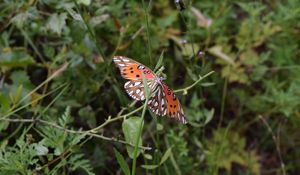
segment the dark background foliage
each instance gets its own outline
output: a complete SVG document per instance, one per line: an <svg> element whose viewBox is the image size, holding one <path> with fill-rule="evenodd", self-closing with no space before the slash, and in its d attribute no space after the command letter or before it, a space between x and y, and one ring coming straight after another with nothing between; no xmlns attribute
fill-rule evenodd
<svg viewBox="0 0 300 175"><path fill-rule="evenodd" d="M110 59L115 55L128 56L154 69L161 57L167 84L176 91L190 124L185 125L166 117L158 117L149 111L146 112L141 145L153 148L149 150L139 150L141 153L137 159L136 174L300 174L300 136L299 132L300 116L300 48L300 0L272 1L238 1L232 0L172 1L160 0L156 1L96 0L28 0L0 1L0 131L0 171L6 174L124 174L132 171L132 146L126 145L121 140L133 144L129 139L136 138L137 128L142 112L129 113L141 108L142 102L134 103L126 94L123 88L124 81Z"/></svg>

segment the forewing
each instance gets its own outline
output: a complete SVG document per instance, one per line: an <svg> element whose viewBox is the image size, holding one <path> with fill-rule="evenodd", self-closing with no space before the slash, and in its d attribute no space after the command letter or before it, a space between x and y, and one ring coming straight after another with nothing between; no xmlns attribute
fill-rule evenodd
<svg viewBox="0 0 300 175"><path fill-rule="evenodd" d="M122 56L114 56L113 59L114 62L120 70L122 77L129 80L133 80L137 81L138 80L142 80L142 72L144 72L145 77L148 81L153 80L154 76L155 77L153 72L152 71L152 70L140 63L129 58Z"/></svg>
<svg viewBox="0 0 300 175"><path fill-rule="evenodd" d="M180 121L185 124L187 123L186 116L185 116L182 108L178 98L175 95L171 89L165 84L161 85L163 86L164 92L166 96L167 106L167 115L171 117L171 118L175 118L179 120Z"/></svg>
<svg viewBox="0 0 300 175"><path fill-rule="evenodd" d="M167 114L167 106L166 95L164 91L162 86L161 85L157 85L157 86L153 91L152 95L148 102L148 105L149 107L152 111L153 112L160 116L163 116Z"/></svg>

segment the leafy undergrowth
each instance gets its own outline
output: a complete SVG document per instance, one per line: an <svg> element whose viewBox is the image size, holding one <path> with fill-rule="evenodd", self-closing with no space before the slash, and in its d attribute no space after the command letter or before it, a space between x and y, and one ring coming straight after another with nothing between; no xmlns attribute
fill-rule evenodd
<svg viewBox="0 0 300 175"><path fill-rule="evenodd" d="M59 1L53 0L28 0L0 1L0 72L0 166L1 174L185 174L300 174L300 136L299 132L300 116L300 48L300 0L243 2L239 1L213 1L209 0L197 1L136 1L114 0L110 1L70 0ZM125 82L111 61L113 55L123 55L134 59L161 73L169 87L174 89L188 119L188 124L184 125L174 119L157 116L147 109L143 102L136 102L128 97L123 87Z"/></svg>

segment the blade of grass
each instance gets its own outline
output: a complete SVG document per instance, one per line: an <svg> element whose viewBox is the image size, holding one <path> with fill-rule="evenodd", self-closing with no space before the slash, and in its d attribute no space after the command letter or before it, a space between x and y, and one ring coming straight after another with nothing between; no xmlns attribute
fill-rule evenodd
<svg viewBox="0 0 300 175"><path fill-rule="evenodd" d="M157 63L154 69L154 72L156 72L162 64L163 61L164 49L161 53L161 54Z"/></svg>
<svg viewBox="0 0 300 175"><path fill-rule="evenodd" d="M33 100L29 103L22 106L14 110L9 111L7 114L0 118L5 118L21 110L22 109L23 109L32 104L40 100L41 99L42 99L47 96L53 93L57 90L61 88L66 85L66 83L53 90L49 92L48 93L41 96L40 97Z"/></svg>
<svg viewBox="0 0 300 175"><path fill-rule="evenodd" d="M76 0L73 0L74 3L78 12L83 20L89 34L92 39L94 40L97 50L103 59L105 60L104 56L104 52L102 50L100 46L99 48L100 43L93 32L87 21L83 16L78 4Z"/></svg>
<svg viewBox="0 0 300 175"><path fill-rule="evenodd" d="M145 13L146 29L147 33L148 49L148 53L150 65L152 65L152 60L151 51L152 53L151 44L150 31L149 29L150 27L148 18L149 8L152 1L152 0L149 1L149 4L147 8L145 5L144 0L142 0L142 5Z"/></svg>
<svg viewBox="0 0 300 175"><path fill-rule="evenodd" d="M190 25L188 24L191 22L187 22L184 16L184 12L182 9L179 13L181 18L182 18L183 22L185 25L187 29L187 30L186 34L189 35L190 31L189 33L190 29ZM191 43L193 54L194 59L196 54L195 53L194 42L193 37L189 37L191 41ZM191 21L191 18L190 19Z"/></svg>
<svg viewBox="0 0 300 175"><path fill-rule="evenodd" d="M147 81L143 72L142 73L143 82L144 86L144 90L146 95L146 99L144 104L141 118L142 118L141 122L139 126L139 130L138 130L139 132L137 136L137 137L134 150L134 156L132 166L132 175L135 175L136 167L136 163L138 148L138 143L139 143L142 131L142 129L144 117L146 110L149 98L149 95L150 93L148 89Z"/></svg>
<svg viewBox="0 0 300 175"><path fill-rule="evenodd" d="M171 149L170 155L170 159L175 170L177 175L181 175L182 173L174 157L172 150ZM171 147L166 136L165 135L164 140L165 142L167 147L170 148L171 148Z"/></svg>
<svg viewBox="0 0 300 175"><path fill-rule="evenodd" d="M224 116L224 112L226 100L227 92L228 79L226 77L224 83L223 87L222 98L221 108L220 119L218 124L218 128L220 128L223 121Z"/></svg>
<svg viewBox="0 0 300 175"><path fill-rule="evenodd" d="M120 166L122 170L125 175L130 175L130 170L128 165L126 161L123 156L117 149L113 148L115 155Z"/></svg>
<svg viewBox="0 0 300 175"><path fill-rule="evenodd" d="M46 62L42 55L39 51L39 50L35 45L34 43L28 35L27 32L22 29L19 28L19 29L24 37L33 49L44 65L45 63L46 65Z"/></svg>

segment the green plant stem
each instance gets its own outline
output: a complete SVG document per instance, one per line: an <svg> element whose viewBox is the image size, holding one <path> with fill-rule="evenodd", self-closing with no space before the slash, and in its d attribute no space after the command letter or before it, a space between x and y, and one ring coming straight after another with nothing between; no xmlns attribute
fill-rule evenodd
<svg viewBox="0 0 300 175"><path fill-rule="evenodd" d="M272 129L265 118L263 116L259 115L258 114L258 118L262 121L263 121L264 125L267 127L268 131L271 135L276 148L277 153L280 161L282 172L283 175L286 175L285 165L283 161L283 159L281 153L280 147L278 142L276 141L278 140L275 135Z"/></svg>
<svg viewBox="0 0 300 175"><path fill-rule="evenodd" d="M187 28L187 33L186 31L187 35L189 35L189 33L190 29L189 31L190 28L183 15L183 12L180 11L180 15L183 21ZM191 40L191 44L193 53L193 57L195 57L195 56L194 41L192 36L190 39Z"/></svg>
<svg viewBox="0 0 300 175"><path fill-rule="evenodd" d="M44 165L37 169L40 170L44 168L48 167L54 163L61 159L66 159L70 156L72 155L71 152L73 147L77 147L79 145L75 144L77 145L72 145L68 147L64 150L64 152L54 159L49 162L48 162ZM87 138L84 141L80 142L79 147L80 147L86 143L91 137ZM51 174L53 174L52 172Z"/></svg>
<svg viewBox="0 0 300 175"><path fill-rule="evenodd" d="M91 132L96 132L108 124L117 120L125 118L128 116L129 116L139 111L144 107L142 106L140 106L140 107L126 114L118 116L118 117L111 118L109 117L104 123L97 127L87 131Z"/></svg>
<svg viewBox="0 0 300 175"><path fill-rule="evenodd" d="M150 62L151 66L152 64L152 58L151 51L152 53L151 49L152 51L151 46L151 41L150 32L149 28L150 28L148 17L148 13L151 1L152 0L150 0L149 4L147 8L145 7L144 0L142 0L142 5L145 13L146 29L147 33L148 49L148 54Z"/></svg>
<svg viewBox="0 0 300 175"><path fill-rule="evenodd" d="M101 48L102 47L99 47L100 44L98 40L92 30L87 21L83 16L81 10L80 12L79 6L76 0L73 0L74 4L75 4L76 8L80 15L83 20L86 27L90 36L94 41L97 49L102 58L105 60L104 53Z"/></svg>
<svg viewBox="0 0 300 175"><path fill-rule="evenodd" d="M144 86L144 90L146 94L146 98L145 102L143 106L143 109L141 118L141 122L139 126L138 132L138 136L137 136L135 145L134 149L134 153L132 167L132 175L135 175L136 167L136 161L137 157L138 149L137 150L140 141L141 133L142 133L144 117L148 103L149 98L150 94L149 90L148 89L145 77L146 76L142 73L143 80ZM153 82L155 81L154 79Z"/></svg>
<svg viewBox="0 0 300 175"><path fill-rule="evenodd" d="M118 39L117 44L111 56L111 57L115 56L116 53L123 40L124 35L125 31L125 29L121 28L120 33L120 35Z"/></svg>
<svg viewBox="0 0 300 175"><path fill-rule="evenodd" d="M35 45L34 43L28 35L27 32L22 29L19 28L19 29L24 37L27 41L29 44L33 49L44 65L46 64L46 62L42 55L39 51L39 50Z"/></svg>
<svg viewBox="0 0 300 175"><path fill-rule="evenodd" d="M59 99L59 96L60 98L62 94L68 89L68 85L67 85L57 94L59 95L56 95L54 99L49 103L37 117L33 117L33 118L38 119L46 112L53 103ZM27 131L29 131L34 125L34 123L30 123L32 124L28 127Z"/></svg>
<svg viewBox="0 0 300 175"><path fill-rule="evenodd" d="M68 63L66 63L62 68L62 69L57 71L51 75L44 81L40 84L34 89L31 91L24 97L20 100L18 104L22 102L34 93L43 86L56 77L68 66ZM65 82L64 85L66 84Z"/></svg>
<svg viewBox="0 0 300 175"><path fill-rule="evenodd" d="M27 106L31 105L36 102L53 93L57 90L61 88L66 85L66 84L67 83L63 84L57 88L40 97L33 100L29 103L22 106L16 109L12 109L5 115L1 117L1 119L4 118L6 118L11 115L21 110L22 109L26 108ZM37 87L35 90L32 90L34 91L38 89ZM27 97L25 96L23 99L24 99ZM31 92L29 94L32 92L31 90Z"/></svg>
<svg viewBox="0 0 300 175"><path fill-rule="evenodd" d="M183 92L181 91L185 92L189 91L188 90L192 88L201 81L210 75L214 73L214 71L210 71L210 72L204 75L205 76L200 76L198 80L196 81L191 85L187 87L181 89L175 90L173 91L176 92Z"/></svg>
<svg viewBox="0 0 300 175"><path fill-rule="evenodd" d="M40 98L38 98L31 101L31 103L27 104L16 109L14 108L17 106L22 102L32 95L33 94L39 89L45 85L47 85L49 81L50 81L56 77L63 71L66 69L69 63L65 63L62 67L52 74L44 81L40 84L34 89L27 94L16 104L9 110L8 114L2 117L7 117L12 114L36 102L37 102L42 99L46 96L52 93L66 85L66 83L62 84L62 85L46 94L44 91Z"/></svg>
<svg viewBox="0 0 300 175"><path fill-rule="evenodd" d="M78 131L65 128L54 123L40 119L14 119L0 118L0 121L16 122L23 123L38 123L53 127L64 131L65 132L73 134L81 134L94 137L99 138L104 140L117 142L130 146L135 147L135 145L119 139L115 138L112 137L112 138L97 134L85 131L82 131L78 130ZM138 146L138 148L146 150L151 150L152 148L150 147Z"/></svg>
<svg viewBox="0 0 300 175"><path fill-rule="evenodd" d="M218 128L220 128L223 121L224 113L225 104L227 93L227 91L228 81L226 77L224 82L222 96L221 108L220 119L218 124Z"/></svg>

